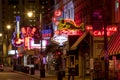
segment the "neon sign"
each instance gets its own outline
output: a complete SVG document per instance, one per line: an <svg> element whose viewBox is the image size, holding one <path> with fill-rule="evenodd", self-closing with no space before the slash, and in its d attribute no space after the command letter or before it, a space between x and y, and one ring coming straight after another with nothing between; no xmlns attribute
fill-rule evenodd
<svg viewBox="0 0 120 80"><path fill-rule="evenodd" d="M66 35L64 36L69 35L82 35L82 32L79 30L69 30L65 29L63 30L56 30L55 33L57 35Z"/></svg>
<svg viewBox="0 0 120 80"><path fill-rule="evenodd" d="M58 35L82 35L83 31L85 31L84 24L85 23L81 23L80 27L79 25L78 27L73 20L69 19L64 19L63 21L62 19L58 25L58 30L55 31L55 34Z"/></svg>
<svg viewBox="0 0 120 80"><path fill-rule="evenodd" d="M42 47L39 45L41 45L41 41L40 44L35 44L34 41L33 37L30 41L30 49L38 48L38 49L42 48L46 48L47 43L46 40L42 40Z"/></svg>
<svg viewBox="0 0 120 80"><path fill-rule="evenodd" d="M37 29L34 27L23 27L22 29L21 27L21 32L22 32L24 36L33 36L35 33Z"/></svg>
<svg viewBox="0 0 120 80"><path fill-rule="evenodd" d="M49 39L52 35L52 31L49 29L43 29L42 32L42 37L45 39Z"/></svg>
<svg viewBox="0 0 120 80"><path fill-rule="evenodd" d="M25 37L24 40L25 40L24 47L28 49L29 51L30 47L30 39L33 37Z"/></svg>
<svg viewBox="0 0 120 80"><path fill-rule="evenodd" d="M56 18L58 18L62 15L62 11L58 9L59 10L55 10L54 15L52 18L52 20L57 26L59 24L59 20Z"/></svg>
<svg viewBox="0 0 120 80"><path fill-rule="evenodd" d="M59 35L55 35L51 40L55 42L60 45L64 45L62 44L68 40L69 39L65 36Z"/></svg>
<svg viewBox="0 0 120 80"><path fill-rule="evenodd" d="M41 48L41 44L35 44L34 39L31 37L25 37L25 48L29 50L32 49L36 48L40 49ZM47 43L46 40L42 40L42 48L46 48Z"/></svg>
<svg viewBox="0 0 120 80"><path fill-rule="evenodd" d="M104 36L104 28L101 29L103 30L94 30L93 32L93 29L91 25L87 25L89 26L86 26L86 30L91 32L92 34L93 35L97 37L98 36ZM113 25L110 25L106 27L107 35L108 36L110 36L114 34L117 30L117 26Z"/></svg>
<svg viewBox="0 0 120 80"><path fill-rule="evenodd" d="M55 10L54 15L54 16L59 17L63 14L62 13L61 10L57 9L59 10Z"/></svg>
<svg viewBox="0 0 120 80"><path fill-rule="evenodd" d="M75 29L73 30L80 29L78 30L84 31L85 30L84 27L84 23L81 23L80 26L77 26L73 20L71 19L64 19L59 21L61 22L58 24L58 30L65 29L73 29L71 30Z"/></svg>
<svg viewBox="0 0 120 80"><path fill-rule="evenodd" d="M18 47L23 46L24 42L24 38L22 33L20 33L20 37L18 38L16 38L16 34L17 36L16 32L13 33L12 44L16 47Z"/></svg>
<svg viewBox="0 0 120 80"><path fill-rule="evenodd" d="M17 22L16 26L17 24L16 28L16 32L13 33L12 44L16 47L18 47L23 46L24 42L23 38L23 34L19 31L20 26L19 21L20 23L20 17L18 15L16 18L16 24Z"/></svg>

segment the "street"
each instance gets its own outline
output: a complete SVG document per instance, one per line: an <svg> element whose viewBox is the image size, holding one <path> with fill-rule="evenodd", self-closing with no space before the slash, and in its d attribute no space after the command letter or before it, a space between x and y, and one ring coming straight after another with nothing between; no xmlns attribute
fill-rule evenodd
<svg viewBox="0 0 120 80"><path fill-rule="evenodd" d="M32 77L21 74L20 74L13 72L0 72L0 80L39 80L37 79L36 79Z"/></svg>
<svg viewBox="0 0 120 80"><path fill-rule="evenodd" d="M36 78L34 78L34 77L23 74L18 73L13 71L12 70L10 67L4 67L4 71L2 72L0 72L0 80L40 80Z"/></svg>

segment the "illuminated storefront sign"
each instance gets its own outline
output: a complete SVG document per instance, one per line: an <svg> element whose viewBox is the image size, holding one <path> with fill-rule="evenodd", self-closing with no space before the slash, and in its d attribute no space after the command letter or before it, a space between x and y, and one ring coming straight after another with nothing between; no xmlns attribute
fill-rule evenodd
<svg viewBox="0 0 120 80"><path fill-rule="evenodd" d="M55 9L54 16L59 17L63 14L62 13L60 9L56 10Z"/></svg>
<svg viewBox="0 0 120 80"><path fill-rule="evenodd" d="M17 37L17 33L15 31L13 34L12 43L15 47L19 47L24 45L24 38L22 33L18 34L20 35L18 39Z"/></svg>
<svg viewBox="0 0 120 80"><path fill-rule="evenodd" d="M66 36L67 35L82 35L83 33L79 30L56 30L55 33L56 35L60 35L61 34Z"/></svg>
<svg viewBox="0 0 120 80"><path fill-rule="evenodd" d="M68 38L65 36L59 35L55 35L51 40L55 42L60 45L63 45L64 42L68 41Z"/></svg>
<svg viewBox="0 0 120 80"><path fill-rule="evenodd" d="M68 40L67 36L70 35L77 35L81 36L85 30L84 26L84 22L83 24L82 22L80 26L77 26L73 20L69 19L63 19L65 20L60 20L60 21L58 25L58 30L55 31L55 35L53 36L52 41L57 42L57 44L62 45L64 45L62 44Z"/></svg>
<svg viewBox="0 0 120 80"><path fill-rule="evenodd" d="M32 49L36 48L39 49L41 48L41 44L35 44L34 39L31 37L25 37L25 48L29 50ZM42 40L42 48L46 48L47 42L46 40ZM40 43L41 43L41 42L40 41Z"/></svg>
<svg viewBox="0 0 120 80"><path fill-rule="evenodd" d="M22 30L21 31L24 36L29 36L29 37L34 35L37 29L34 27L24 27L20 29Z"/></svg>
<svg viewBox="0 0 120 80"><path fill-rule="evenodd" d="M43 29L42 32L42 37L45 39L49 39L52 35L52 30L48 29Z"/></svg>
<svg viewBox="0 0 120 80"><path fill-rule="evenodd" d="M62 19L58 25L58 30L55 31L56 34L63 35L82 35L83 31L85 31L84 24L85 23L81 23L80 27L79 25L78 27L73 20L69 19L64 19L63 21Z"/></svg>
<svg viewBox="0 0 120 80"><path fill-rule="evenodd" d="M37 35L36 36L38 37L40 33L39 34L39 30L35 27L23 27L22 26L21 31L24 36L24 45L25 49L31 50L29 49L39 48L40 50L41 46L40 48L41 44L35 44L34 41L33 36ZM43 30L42 32L42 36L45 37L51 36L50 32L52 31L48 30ZM47 43L46 40L43 40L42 43L42 48L45 48ZM38 32L37 33L37 31L38 31Z"/></svg>
<svg viewBox="0 0 120 80"><path fill-rule="evenodd" d="M54 22L57 26L59 24L59 20L58 20L61 15L62 15L62 11L58 9L59 10L55 10L54 15L52 18L52 22Z"/></svg>
<svg viewBox="0 0 120 80"><path fill-rule="evenodd" d="M35 44L34 41L33 37L30 41L30 49L38 48L39 50L41 47L41 41L40 44ZM47 42L46 40L42 40L42 48L46 48Z"/></svg>
<svg viewBox="0 0 120 80"><path fill-rule="evenodd" d="M54 13L54 16L52 18L52 22L56 24L57 26L57 30L53 33L55 33L51 40L54 42L55 42L60 45L63 45L65 41L66 42L68 39L68 35L77 35L81 36L85 30L84 25L84 23L81 23L79 26L77 25L76 24L72 19L60 19L61 14L62 16L62 11L58 10L57 9Z"/></svg>
<svg viewBox="0 0 120 80"><path fill-rule="evenodd" d="M17 24L16 28L16 32L13 33L12 44L16 47L18 47L23 46L24 42L23 35L19 30L20 26L19 21L20 23L20 17L18 15L16 18L16 26Z"/></svg>
<svg viewBox="0 0 120 80"><path fill-rule="evenodd" d="M89 31L91 32L89 33L93 33L91 34L97 37L98 36L104 36L104 28L101 29L103 30L94 30L93 32L93 29L91 25L87 26L86 25L86 30ZM107 31L107 36L110 36L114 34L117 30L117 26L113 25L109 25L109 27L108 25L106 29Z"/></svg>
<svg viewBox="0 0 120 80"><path fill-rule="evenodd" d="M13 55L18 54L18 50L9 50L8 53L8 55Z"/></svg>
<svg viewBox="0 0 120 80"><path fill-rule="evenodd" d="M24 47L29 50L30 48L30 39L32 39L32 37L26 37L24 38L25 44L24 42Z"/></svg>

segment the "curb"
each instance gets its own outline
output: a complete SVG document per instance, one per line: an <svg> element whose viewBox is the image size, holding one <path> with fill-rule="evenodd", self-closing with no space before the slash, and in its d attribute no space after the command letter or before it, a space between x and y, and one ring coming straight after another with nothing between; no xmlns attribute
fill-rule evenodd
<svg viewBox="0 0 120 80"><path fill-rule="evenodd" d="M12 72L19 73L20 74L29 76L38 80L42 80L38 77L35 77L35 75L31 75L23 72L16 71L12 71Z"/></svg>

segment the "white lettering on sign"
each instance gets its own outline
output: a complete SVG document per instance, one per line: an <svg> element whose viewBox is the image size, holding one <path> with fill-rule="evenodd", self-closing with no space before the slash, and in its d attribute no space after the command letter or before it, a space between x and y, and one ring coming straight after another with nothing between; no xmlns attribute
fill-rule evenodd
<svg viewBox="0 0 120 80"><path fill-rule="evenodd" d="M65 36L60 35L56 35L51 39L56 42L60 45L64 45L62 44L68 40L69 39Z"/></svg>

